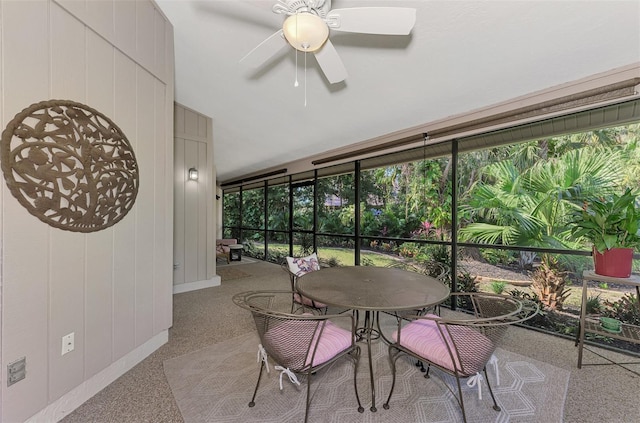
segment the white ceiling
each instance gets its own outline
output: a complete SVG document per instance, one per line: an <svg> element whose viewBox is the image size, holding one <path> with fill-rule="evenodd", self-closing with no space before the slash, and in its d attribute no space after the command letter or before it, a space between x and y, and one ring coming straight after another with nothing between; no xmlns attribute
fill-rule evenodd
<svg viewBox="0 0 640 423"><path fill-rule="evenodd" d="M297 67L300 86L295 89L296 57L292 48L285 49L258 70L244 68L237 62L257 45L280 28L283 17L269 11L273 1L211 0L155 0L174 26L176 69L175 101L213 118L214 158L218 179L222 181L407 128L423 124L640 61L640 1L539 1L425 1L333 0L332 8L376 6L412 7L417 9L417 22L410 36L385 36L332 32L330 37L350 76L342 83L331 85L324 79L312 55L307 58L305 107L305 54L299 54Z"/></svg>

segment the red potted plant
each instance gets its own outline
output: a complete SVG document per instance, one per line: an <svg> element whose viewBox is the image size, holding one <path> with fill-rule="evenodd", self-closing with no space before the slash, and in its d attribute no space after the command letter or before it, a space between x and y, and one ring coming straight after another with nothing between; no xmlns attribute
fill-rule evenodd
<svg viewBox="0 0 640 423"><path fill-rule="evenodd" d="M581 211L577 213L572 230L573 237L588 239L593 245L593 254L596 274L617 277L629 277L631 273L634 249L640 245L640 210L637 204L637 194L627 188L623 194L590 199L586 201Z"/></svg>

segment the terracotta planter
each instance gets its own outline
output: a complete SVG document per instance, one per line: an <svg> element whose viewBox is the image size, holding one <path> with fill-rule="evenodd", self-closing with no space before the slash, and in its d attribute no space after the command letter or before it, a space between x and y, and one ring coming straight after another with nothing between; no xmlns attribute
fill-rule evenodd
<svg viewBox="0 0 640 423"><path fill-rule="evenodd" d="M599 253L594 247L593 254L595 269L595 273L599 275L614 277L629 278L631 274L633 255L634 250L631 248L613 248L602 253Z"/></svg>

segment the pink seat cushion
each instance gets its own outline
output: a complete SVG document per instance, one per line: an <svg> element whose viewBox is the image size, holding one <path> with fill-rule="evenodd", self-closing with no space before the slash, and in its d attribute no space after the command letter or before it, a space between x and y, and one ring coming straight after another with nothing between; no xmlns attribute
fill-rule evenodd
<svg viewBox="0 0 640 423"><path fill-rule="evenodd" d="M300 304L303 304L310 307L323 308L327 307L326 304L312 301L311 299L300 295L301 294L295 293L294 296L294 301Z"/></svg>
<svg viewBox="0 0 640 423"><path fill-rule="evenodd" d="M353 335L350 331L343 329L328 320L324 320L321 324L326 324L318 341L318 333L315 334L304 363L305 367L310 365L314 367L324 363L328 361L352 345L352 339ZM286 363L278 363L287 366L295 365L294 363L301 363L302 355L307 353L306 346L302 345L282 345L287 340L295 338L295 333L298 332L303 325L317 324L317 321L309 320L287 320L281 324L267 331L264 335L264 341L267 351L274 350L276 354L281 356ZM313 357L313 363L311 360L317 342L317 348ZM292 368L290 370L301 370Z"/></svg>
<svg viewBox="0 0 640 423"><path fill-rule="evenodd" d="M456 356L453 341L442 324L442 334L436 322L429 319L417 319L404 326L401 330L401 336L400 345L429 361L453 372L456 371L464 376L472 375L482 370L496 348L493 342L484 335L466 326L458 325L447 325L456 340L464 338L464 342L457 342L458 350L460 357ZM397 330L392 335L393 340L397 342ZM438 319L440 317L433 315L426 316Z"/></svg>

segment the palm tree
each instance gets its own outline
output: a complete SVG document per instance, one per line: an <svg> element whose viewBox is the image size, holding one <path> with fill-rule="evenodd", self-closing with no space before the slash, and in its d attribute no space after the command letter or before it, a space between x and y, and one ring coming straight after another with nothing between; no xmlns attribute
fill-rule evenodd
<svg viewBox="0 0 640 423"><path fill-rule="evenodd" d="M594 193L604 193L615 189L621 175L621 154L613 150L601 148L587 147L569 151L556 158L547 158L526 169L518 169L511 159L488 165L483 179L472 188L469 203L460 207L472 221L458 231L461 240L481 243L556 248L578 248L570 236L569 225L571 212L580 207L582 198ZM521 255L521 265L530 264L535 256L529 254L527 258Z"/></svg>

